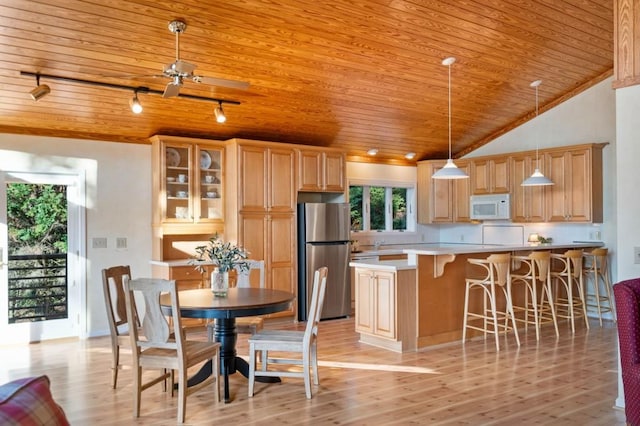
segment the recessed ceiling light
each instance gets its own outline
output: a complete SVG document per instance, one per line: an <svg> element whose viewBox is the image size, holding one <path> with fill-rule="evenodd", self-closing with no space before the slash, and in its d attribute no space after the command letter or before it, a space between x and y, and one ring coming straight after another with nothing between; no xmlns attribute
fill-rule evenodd
<svg viewBox="0 0 640 426"><path fill-rule="evenodd" d="M416 154L415 152L407 152L409 153L405 154L405 158L409 160L413 160L411 159L415 158Z"/></svg>
<svg viewBox="0 0 640 426"><path fill-rule="evenodd" d="M378 151L377 149L371 149L367 151L367 154L371 156L373 156L377 155Z"/></svg>

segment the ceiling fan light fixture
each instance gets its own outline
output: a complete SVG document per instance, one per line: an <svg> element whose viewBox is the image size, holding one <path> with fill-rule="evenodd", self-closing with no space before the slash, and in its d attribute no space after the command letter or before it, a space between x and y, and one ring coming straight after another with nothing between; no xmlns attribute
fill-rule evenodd
<svg viewBox="0 0 640 426"><path fill-rule="evenodd" d="M39 81L40 77L39 75L36 75L36 87L32 90L30 92L30 96L31 96L33 100L37 101L45 96L51 92L50 88L48 85L44 84L41 85Z"/></svg>
<svg viewBox="0 0 640 426"><path fill-rule="evenodd" d="M550 179L544 176L539 169L539 141L536 136L536 162L535 169L532 175L521 183L521 186L549 186L554 185L554 182ZM538 117L538 88L542 81L540 80L535 80L529 86L535 88L535 104L536 102L535 116Z"/></svg>
<svg viewBox="0 0 640 426"><path fill-rule="evenodd" d="M137 94L137 90L134 94L133 98L130 99L130 107L132 112L136 114L140 114L143 110L143 108L139 100Z"/></svg>
<svg viewBox="0 0 640 426"><path fill-rule="evenodd" d="M449 154L447 162L444 167L435 172L432 176L432 179L459 179L470 178L463 170L457 168L457 167L453 161L451 153L451 127L451 72L451 66L456 60L453 56L443 59L442 64L448 67L448 144Z"/></svg>
<svg viewBox="0 0 640 426"><path fill-rule="evenodd" d="M215 108L214 113L216 120L218 123L222 123L226 122L226 116L223 109L222 104L222 102L219 102L219 105Z"/></svg>

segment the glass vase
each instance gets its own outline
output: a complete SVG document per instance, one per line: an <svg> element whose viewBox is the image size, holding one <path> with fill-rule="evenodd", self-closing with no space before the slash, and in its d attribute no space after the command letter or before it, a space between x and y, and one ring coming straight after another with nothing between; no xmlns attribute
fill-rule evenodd
<svg viewBox="0 0 640 426"><path fill-rule="evenodd" d="M211 290L216 297L226 297L228 292L229 286L229 271L220 272L218 268L215 268L211 274Z"/></svg>

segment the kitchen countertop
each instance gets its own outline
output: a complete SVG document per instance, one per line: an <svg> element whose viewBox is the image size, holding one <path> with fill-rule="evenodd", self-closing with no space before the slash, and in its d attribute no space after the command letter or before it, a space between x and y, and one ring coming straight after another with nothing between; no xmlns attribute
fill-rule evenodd
<svg viewBox="0 0 640 426"><path fill-rule="evenodd" d="M445 243L441 244L435 244L430 247L414 248L405 248L402 252L411 255L433 255L456 254L484 253L491 252L527 251L536 250L578 249L600 247L604 245L601 241L575 241L573 242L532 245L528 244L524 245L492 245L454 244Z"/></svg>
<svg viewBox="0 0 640 426"><path fill-rule="evenodd" d="M369 260L362 260L358 261L351 261L349 264L350 267L367 268L373 268L379 270L383 270L394 271L416 269L416 265L409 265L407 260L389 260L385 261Z"/></svg>
<svg viewBox="0 0 640 426"><path fill-rule="evenodd" d="M150 263L151 265L171 267L182 266L194 266L194 267L198 264L205 265L209 265L214 263L210 261L197 261L197 262L193 259L179 259L177 260L163 260L165 261L151 260Z"/></svg>

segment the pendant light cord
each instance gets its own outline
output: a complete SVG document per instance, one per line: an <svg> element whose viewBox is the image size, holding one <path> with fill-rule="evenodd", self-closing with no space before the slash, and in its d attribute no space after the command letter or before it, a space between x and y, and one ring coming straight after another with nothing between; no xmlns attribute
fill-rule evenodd
<svg viewBox="0 0 640 426"><path fill-rule="evenodd" d="M451 126L452 128L451 121L451 64L449 64L448 67L448 137L449 153L449 157L447 158L451 159L452 158L451 151L452 150L451 143L451 137L452 133Z"/></svg>
<svg viewBox="0 0 640 426"><path fill-rule="evenodd" d="M538 116L538 102L539 104L538 97L538 91L539 83L535 85L535 94L536 110L535 108L536 114L536 119ZM539 147L539 139L537 136L536 141L536 168L539 169L539 157L538 153Z"/></svg>

